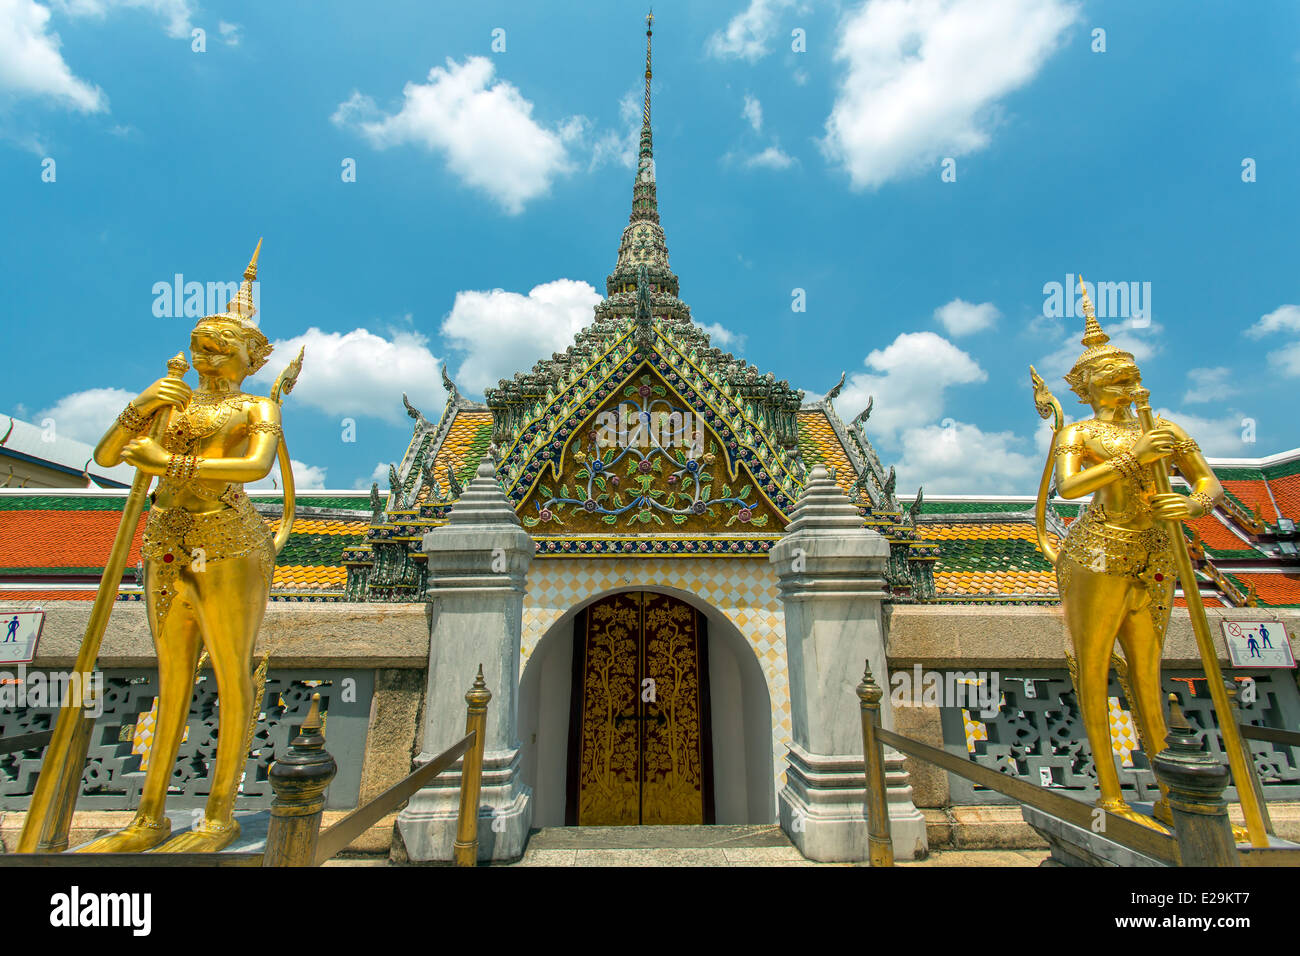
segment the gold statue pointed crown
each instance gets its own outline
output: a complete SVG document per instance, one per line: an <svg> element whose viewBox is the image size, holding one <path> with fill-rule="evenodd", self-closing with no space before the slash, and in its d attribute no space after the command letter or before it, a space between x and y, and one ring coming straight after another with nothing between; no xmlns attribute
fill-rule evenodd
<svg viewBox="0 0 1300 956"><path fill-rule="evenodd" d="M1131 361L1135 360L1133 354L1110 344L1110 338L1104 331L1097 320L1094 306L1088 294L1082 275L1078 275L1078 281L1083 298L1082 309L1085 319L1085 328L1081 343L1086 348L1065 378L1072 390L1087 403L1088 373L1090 367L1102 358L1113 356L1125 357Z"/></svg>
<svg viewBox="0 0 1300 956"><path fill-rule="evenodd" d="M248 334L249 353L253 363L252 371L256 371L264 365L272 350L270 343L254 318L257 312L253 299L253 284L256 279L262 241L260 237L248 265L244 270L240 287L223 312L201 318L199 323L216 320L231 323L240 327Z"/></svg>
<svg viewBox="0 0 1300 956"><path fill-rule="evenodd" d="M247 327L258 328L258 323L253 319L257 312L253 299L252 287L257 275L257 267L262 241L260 237L251 258L243 274L243 279L234 297L228 302L225 312L205 317L225 319Z"/></svg>

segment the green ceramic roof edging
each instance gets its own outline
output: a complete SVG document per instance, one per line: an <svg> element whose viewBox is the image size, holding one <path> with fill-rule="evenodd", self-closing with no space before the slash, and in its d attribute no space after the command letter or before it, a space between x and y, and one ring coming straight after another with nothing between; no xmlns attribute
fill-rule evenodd
<svg viewBox="0 0 1300 956"><path fill-rule="evenodd" d="M349 547L353 547L363 542L365 536L364 532L354 535L332 534L291 534L285 547L277 558L277 566L337 566L341 564L343 551Z"/></svg>
<svg viewBox="0 0 1300 956"><path fill-rule="evenodd" d="M1300 457L1295 460L1291 461L1263 469L1264 476L1270 480L1274 480L1293 475L1300 474Z"/></svg>
<svg viewBox="0 0 1300 956"><path fill-rule="evenodd" d="M1052 568L1039 552L1033 542L1017 539L964 539L939 541L940 555L935 567L936 573L945 572L1033 571L1050 572Z"/></svg>
<svg viewBox="0 0 1300 956"><path fill-rule="evenodd" d="M126 496L83 496L50 494L52 495L0 495L0 510L97 511L123 511Z"/></svg>
<svg viewBox="0 0 1300 956"><path fill-rule="evenodd" d="M0 510L97 511L122 511L125 501L125 495L101 496L53 493L48 495L0 495ZM307 495L295 498L298 507L351 510L370 512L368 497L360 495L356 497L313 496ZM273 497L254 493L249 496L252 501L261 504L281 504L282 498L278 495Z"/></svg>
<svg viewBox="0 0 1300 956"><path fill-rule="evenodd" d="M493 426L490 418L478 426L468 449L465 453L460 469L456 473L457 481L463 485L475 477L478 466L481 462L491 442Z"/></svg>

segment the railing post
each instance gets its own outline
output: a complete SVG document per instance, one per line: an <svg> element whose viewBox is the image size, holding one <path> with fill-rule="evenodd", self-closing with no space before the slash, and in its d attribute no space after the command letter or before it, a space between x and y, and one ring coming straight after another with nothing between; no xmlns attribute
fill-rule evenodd
<svg viewBox="0 0 1300 956"><path fill-rule="evenodd" d="M275 795L267 835L263 866L313 866L324 805L324 792L337 772L335 760L324 748L320 710L320 694L315 693L309 712L286 755L272 764L268 775Z"/></svg>
<svg viewBox="0 0 1300 956"><path fill-rule="evenodd" d="M462 766L456 840L454 844L453 861L456 866L477 866L478 846L478 807L485 746L487 706L492 697L484 681L481 663L474 683L464 697L467 703L466 734L475 734L473 743L463 759Z"/></svg>
<svg viewBox="0 0 1300 956"><path fill-rule="evenodd" d="M888 813L883 747L875 732L880 726L880 709L883 692L873 679L868 659L862 681L856 689L860 700L864 755L864 765L866 785L866 801L869 847L870 866L894 866L894 858Z"/></svg>
<svg viewBox="0 0 1300 956"><path fill-rule="evenodd" d="M1181 866L1207 866L1228 867L1240 865L1226 803L1223 794L1229 779L1228 768L1201 751L1195 735L1178 705L1175 695L1169 694L1170 716L1167 748L1151 761L1157 780L1167 786ZM1238 784L1249 786L1246 780Z"/></svg>
<svg viewBox="0 0 1300 956"><path fill-rule="evenodd" d="M1236 736L1240 743L1243 753L1243 761L1248 770L1249 782L1254 793L1266 833L1271 836L1275 833L1256 766L1250 742L1239 733ZM1225 678L1224 682L1229 702L1232 718L1240 728L1244 723L1239 703L1239 694L1236 682L1230 678ZM1243 785L1239 781L1237 786Z"/></svg>

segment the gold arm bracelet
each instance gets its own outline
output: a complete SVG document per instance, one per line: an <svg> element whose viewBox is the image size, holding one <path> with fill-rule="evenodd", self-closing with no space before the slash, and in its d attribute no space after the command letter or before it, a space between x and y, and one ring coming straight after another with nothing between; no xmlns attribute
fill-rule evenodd
<svg viewBox="0 0 1300 956"><path fill-rule="evenodd" d="M1136 481L1141 481L1142 468L1135 456L1127 451L1110 459L1110 463L1117 474L1124 478Z"/></svg>
<svg viewBox="0 0 1300 956"><path fill-rule="evenodd" d="M1213 510L1215 506L1214 499L1209 495L1203 492L1194 492L1188 495L1189 498L1202 506L1202 516L1209 515Z"/></svg>
<svg viewBox="0 0 1300 956"><path fill-rule="evenodd" d="M199 464L203 459L193 455L184 455L174 454L169 459L166 470L166 475L171 478L183 480L192 478L196 476Z"/></svg>
<svg viewBox="0 0 1300 956"><path fill-rule="evenodd" d="M273 422L255 422L247 425L249 436L258 432L266 432L277 436L282 434L282 429L280 425Z"/></svg>
<svg viewBox="0 0 1300 956"><path fill-rule="evenodd" d="M117 418L117 423L125 430L133 434L138 434L146 429L149 424L149 418L143 416L133 403L129 401Z"/></svg>

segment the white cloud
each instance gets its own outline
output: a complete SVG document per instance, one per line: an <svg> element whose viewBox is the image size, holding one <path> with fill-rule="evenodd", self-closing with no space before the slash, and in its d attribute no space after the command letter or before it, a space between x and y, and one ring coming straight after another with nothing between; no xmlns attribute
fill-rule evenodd
<svg viewBox="0 0 1300 956"><path fill-rule="evenodd" d="M371 98L356 92L336 109L331 120L340 127L357 129L377 149L413 143L443 156L449 170L470 186L486 194L511 215L520 213L528 201L547 194L554 180L574 168L567 145L583 135L587 122L581 117L570 117L551 130L532 119L533 105L510 83L494 78L495 66L487 57L471 56L461 65L448 57L446 68L433 67L426 83L406 83L401 109L390 115L381 111Z"/></svg>
<svg viewBox="0 0 1300 956"><path fill-rule="evenodd" d="M642 90L631 89L620 99L619 108L620 121L623 127L622 132L609 130L595 137L591 146L591 157L588 172L609 163L613 163L628 169L635 169L639 147L639 136L641 128Z"/></svg>
<svg viewBox="0 0 1300 956"><path fill-rule="evenodd" d="M238 46L242 39L242 27L236 24L220 21L218 27L221 39L229 46Z"/></svg>
<svg viewBox="0 0 1300 956"><path fill-rule="evenodd" d="M723 29L711 35L706 48L709 54L718 58L739 58L754 62L768 53L768 45L774 37L780 24L779 12L796 4L796 0L750 0L748 7L733 17Z"/></svg>
<svg viewBox="0 0 1300 956"><path fill-rule="evenodd" d="M1183 402L1189 404L1217 401L1228 397L1240 391L1228 380L1232 373L1228 367L1215 367L1211 368L1192 368L1187 373L1189 387L1183 398Z"/></svg>
<svg viewBox="0 0 1300 956"><path fill-rule="evenodd" d="M174 38L189 38L193 29L192 20L197 5L189 0L52 0L53 8L72 17L84 16L103 19L108 13L123 9L140 9L154 14L165 20L167 33Z"/></svg>
<svg viewBox="0 0 1300 956"><path fill-rule="evenodd" d="M477 393L496 385L500 379L531 367L539 358L562 350L573 343L576 333L593 320L593 309L602 298L589 283L567 279L560 279L534 287L527 295L499 290L458 292L440 331L449 346L466 354L454 378L458 386Z"/></svg>
<svg viewBox="0 0 1300 956"><path fill-rule="evenodd" d="M743 350L747 336L727 329L719 323L700 326L710 336L710 344L714 347L733 352Z"/></svg>
<svg viewBox="0 0 1300 956"><path fill-rule="evenodd" d="M1300 306L1287 304L1263 316L1245 332L1247 336L1256 339L1279 332L1300 332ZM1280 374L1289 377L1300 377L1300 342L1293 341L1268 353L1268 364Z"/></svg>
<svg viewBox="0 0 1300 956"><path fill-rule="evenodd" d="M985 432L976 426L947 418L941 423L906 429L902 433L900 442L902 454L897 466L899 489L915 489L923 484L927 494L1034 494L1044 462L1030 442L1010 432Z"/></svg>
<svg viewBox="0 0 1300 956"><path fill-rule="evenodd" d="M94 388L65 395L51 407L35 413L33 423L38 424L47 418L54 419L56 435L78 440L93 445L97 443L127 403L136 397L136 393L117 388Z"/></svg>
<svg viewBox="0 0 1300 956"><path fill-rule="evenodd" d="M1110 344L1131 353L1140 366L1158 352L1158 340L1163 328L1159 323L1142 318L1130 318L1104 329L1110 337ZM1058 386L1064 387L1061 379L1072 367L1084 350L1080 341L1083 321L1079 319L1079 328L1064 335L1061 345L1052 353L1034 364L1054 392L1059 392Z"/></svg>
<svg viewBox="0 0 1300 956"><path fill-rule="evenodd" d="M744 162L745 168L761 168L777 170L787 169L794 164L795 160L776 146L770 146L759 153L748 157Z"/></svg>
<svg viewBox="0 0 1300 956"><path fill-rule="evenodd" d="M1263 316L1247 330L1246 335L1252 338L1261 338L1266 335L1279 331L1300 332L1300 305L1286 304Z"/></svg>
<svg viewBox="0 0 1300 956"><path fill-rule="evenodd" d="M957 298L934 310L934 318L941 323L950 335L957 337L981 331L992 327L1001 314L994 304L990 302L975 304Z"/></svg>
<svg viewBox="0 0 1300 956"><path fill-rule="evenodd" d="M86 112L99 112L107 109L107 99L101 89L75 76L60 52L61 42L57 34L48 31L49 9L31 0L0 0L0 59L0 93L16 97L49 97L66 106Z"/></svg>
<svg viewBox="0 0 1300 956"><path fill-rule="evenodd" d="M358 477L353 483L353 488L360 489L369 489L373 483L378 483L381 490L386 490L388 486L388 476L389 462L377 462L369 477Z"/></svg>
<svg viewBox="0 0 1300 956"><path fill-rule="evenodd" d="M751 125L755 132L760 132L763 120L761 101L749 94L745 94L744 105L742 111L742 116Z"/></svg>
<svg viewBox="0 0 1300 956"><path fill-rule="evenodd" d="M850 419L865 407L870 396L874 396L873 412L867 427L870 434L892 443L903 430L933 424L943 411L946 387L984 382L988 375L972 357L935 332L901 333L887 348L872 351L864 361L872 373L856 373L849 377L837 405L848 411Z"/></svg>
<svg viewBox="0 0 1300 956"><path fill-rule="evenodd" d="M319 490L327 487L326 480L327 468L314 466L290 458L295 490L299 492L307 490ZM280 473L278 464L274 464L267 476L245 486L250 490L269 490L280 487Z"/></svg>
<svg viewBox="0 0 1300 956"><path fill-rule="evenodd" d="M406 414L399 395L406 391L413 405L436 418L446 400L439 370L441 362L427 348L427 338L415 332L397 331L388 339L360 327L345 333L326 332L314 327L299 336L274 343L275 351L269 363L252 378L269 388L284 366L296 355L300 347L306 349L299 381L286 402L303 403L331 415L379 418L396 424L404 421Z"/></svg>
<svg viewBox="0 0 1300 956"><path fill-rule="evenodd" d="M1078 6L1065 0L874 0L855 9L843 19L835 59L846 68L821 146L829 159L847 169L853 189L874 189L892 179L917 171L945 157L959 157L986 147L997 120L999 99L1030 82L1058 46L1065 30L1080 16Z"/></svg>
<svg viewBox="0 0 1300 956"><path fill-rule="evenodd" d="M1222 417L1211 419L1159 407L1157 414L1180 426L1198 443L1204 455L1212 457L1258 457L1260 453L1256 444L1243 441L1243 420L1247 417L1234 409Z"/></svg>

